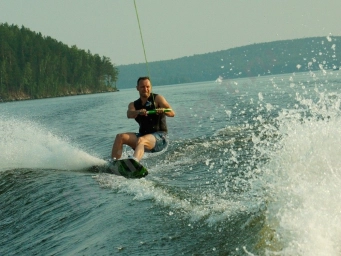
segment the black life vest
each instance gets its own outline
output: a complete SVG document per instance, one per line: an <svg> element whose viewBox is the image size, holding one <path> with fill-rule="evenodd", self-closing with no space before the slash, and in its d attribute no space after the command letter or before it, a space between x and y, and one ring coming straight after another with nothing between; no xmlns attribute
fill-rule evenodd
<svg viewBox="0 0 341 256"><path fill-rule="evenodd" d="M139 122L139 131L140 135L150 134L158 131L162 131L167 132L166 117L165 113L157 115L155 114L151 114L146 116L138 115L135 119L138 124ZM142 101L140 98L135 101L134 102L134 106L136 110L144 109L148 110L152 110L156 109L156 107L154 103L154 99L156 98L157 94L153 94L151 93L145 105L142 105Z"/></svg>

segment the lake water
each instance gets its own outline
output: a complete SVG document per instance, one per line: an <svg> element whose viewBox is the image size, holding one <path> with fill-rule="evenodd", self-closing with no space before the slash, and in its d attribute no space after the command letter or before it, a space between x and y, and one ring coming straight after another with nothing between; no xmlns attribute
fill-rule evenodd
<svg viewBox="0 0 341 256"><path fill-rule="evenodd" d="M210 82L153 87L153 92L164 96L176 111L176 117L167 119L170 143L166 153L146 154L142 161L149 171L147 178L132 180L108 174L91 173L86 169L109 158L116 133L138 130L137 123L125 117L128 103L138 98L137 89L125 89L118 92L7 103L0 104L0 255L340 255L341 251L341 118L340 113L341 73L337 71L311 72ZM125 148L124 156L130 155L131 149Z"/></svg>

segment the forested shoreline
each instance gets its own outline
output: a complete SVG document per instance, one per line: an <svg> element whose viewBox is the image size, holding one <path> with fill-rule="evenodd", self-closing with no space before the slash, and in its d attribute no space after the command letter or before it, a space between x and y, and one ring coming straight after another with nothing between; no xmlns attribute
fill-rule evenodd
<svg viewBox="0 0 341 256"><path fill-rule="evenodd" d="M79 49L75 46L70 47L48 36L44 37L41 33L34 32L27 28L14 25L5 24L0 24L0 101L23 100L65 96L92 93L116 91L116 84L118 76L118 71L109 58L105 56L101 57L97 54L92 55L90 51L86 51Z"/></svg>

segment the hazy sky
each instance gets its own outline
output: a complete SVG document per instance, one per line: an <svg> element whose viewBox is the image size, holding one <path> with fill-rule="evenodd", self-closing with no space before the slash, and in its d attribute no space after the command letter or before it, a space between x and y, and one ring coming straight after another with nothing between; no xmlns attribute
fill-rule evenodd
<svg viewBox="0 0 341 256"><path fill-rule="evenodd" d="M316 36L341 35L341 0L335 0L202 0L136 0L137 7L148 61L165 60L228 49L234 47L256 43ZM76 44L78 48L109 57L115 65L145 62L134 4L134 0L0 0L0 23L23 25L33 31L40 32L45 36L50 36L70 46Z"/></svg>

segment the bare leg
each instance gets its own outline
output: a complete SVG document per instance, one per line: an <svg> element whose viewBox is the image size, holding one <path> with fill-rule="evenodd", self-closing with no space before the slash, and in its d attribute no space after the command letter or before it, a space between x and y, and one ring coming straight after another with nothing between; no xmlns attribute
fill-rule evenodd
<svg viewBox="0 0 341 256"><path fill-rule="evenodd" d="M120 133L122 134L117 134L113 145L112 150L111 157L113 158L120 159L122 155L123 145L125 144L133 148L135 148L136 144L138 140L136 135L134 134L136 133Z"/></svg>
<svg viewBox="0 0 341 256"><path fill-rule="evenodd" d="M155 147L156 139L153 135L149 134L142 136L137 139L137 142L134 154L134 157L138 159L140 161L142 158L143 157L145 148L147 149L151 149Z"/></svg>

